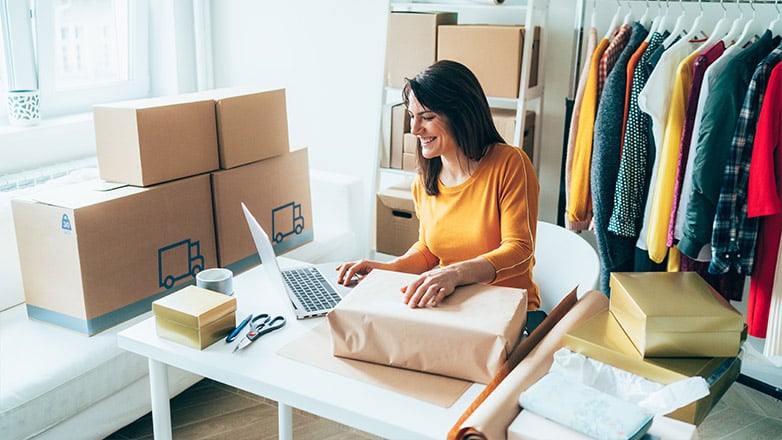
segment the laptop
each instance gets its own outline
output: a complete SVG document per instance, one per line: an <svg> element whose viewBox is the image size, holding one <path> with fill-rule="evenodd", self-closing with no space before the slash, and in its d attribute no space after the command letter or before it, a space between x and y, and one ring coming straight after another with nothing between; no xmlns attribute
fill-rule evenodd
<svg viewBox="0 0 782 440"><path fill-rule="evenodd" d="M280 287L284 287L298 320L324 315L334 308L342 298L338 290L321 271L317 266L308 264L284 269L280 268L269 237L243 202L242 208L262 263L271 282Z"/></svg>

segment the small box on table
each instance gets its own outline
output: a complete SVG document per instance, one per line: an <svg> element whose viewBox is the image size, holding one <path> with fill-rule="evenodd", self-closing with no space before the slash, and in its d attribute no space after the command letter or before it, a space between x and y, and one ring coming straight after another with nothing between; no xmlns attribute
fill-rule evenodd
<svg viewBox="0 0 782 440"><path fill-rule="evenodd" d="M620 272L611 274L610 283L611 287L610 310L638 350L641 356L650 357L736 357L739 351L745 319L696 272Z"/></svg>
<svg viewBox="0 0 782 440"><path fill-rule="evenodd" d="M152 308L155 319L158 336L200 350L223 338L235 328L236 298L230 296L191 285L153 302Z"/></svg>

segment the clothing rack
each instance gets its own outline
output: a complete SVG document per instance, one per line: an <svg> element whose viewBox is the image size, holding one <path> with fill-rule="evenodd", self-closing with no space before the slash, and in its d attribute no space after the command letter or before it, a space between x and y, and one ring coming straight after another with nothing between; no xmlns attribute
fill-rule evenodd
<svg viewBox="0 0 782 440"><path fill-rule="evenodd" d="M566 99L566 109L563 146L562 150L559 199L557 217L557 222L560 226L564 226L565 198L565 177L567 146L571 115L580 74L582 67L582 56L587 4L588 0L578 0L576 7L575 22L573 32L573 39L571 65L570 82ZM778 6L778 10L782 10L782 2L778 0L740 0L736 1L726 0L721 1L715 0L597 0L591 0L594 9L598 3L617 3L620 7L622 3L631 4L640 4L644 3L649 7L655 5L659 8L666 7L673 7L681 3L699 3L702 7L722 7L727 14L729 5L774 5ZM782 389L773 385L741 373L736 381L744 385L782 401Z"/></svg>

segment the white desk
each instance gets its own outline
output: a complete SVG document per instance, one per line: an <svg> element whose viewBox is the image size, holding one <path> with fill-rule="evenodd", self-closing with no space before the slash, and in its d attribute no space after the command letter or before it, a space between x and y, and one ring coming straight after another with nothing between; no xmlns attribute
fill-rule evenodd
<svg viewBox="0 0 782 440"><path fill-rule="evenodd" d="M148 319L118 334L119 347L149 358L154 437L159 440L171 438L170 409L167 392L166 365L171 365L278 402L280 439L292 439L291 407L294 407L385 438L398 439L415 439L420 438L443 439L460 416L483 389L484 385L474 384L449 409L438 406L277 355L278 350L322 322L325 318L297 320L281 294L270 289L263 267L259 266L237 276L234 282L237 301L237 317L241 319L250 313L283 314L287 319L287 325L283 329L266 335L241 352L232 353L233 345L220 341L201 351L160 338L156 335L154 318ZM281 265L290 265L296 262L280 258Z"/></svg>

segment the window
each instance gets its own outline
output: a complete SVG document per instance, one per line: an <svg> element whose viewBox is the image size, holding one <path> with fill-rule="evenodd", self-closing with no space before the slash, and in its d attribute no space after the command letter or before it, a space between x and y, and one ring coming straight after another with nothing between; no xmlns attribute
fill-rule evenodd
<svg viewBox="0 0 782 440"><path fill-rule="evenodd" d="M149 91L146 2L135 0L38 0L37 15L37 37L39 56L39 85L43 115L90 111L93 104L146 96Z"/></svg>
<svg viewBox="0 0 782 440"><path fill-rule="evenodd" d="M8 44L4 54L14 53L13 59L3 56L10 72L9 87L21 89L37 88L40 93L41 113L44 118L59 115L91 111L93 104L147 96L149 92L148 45L148 4L146 0L35 0L29 8L26 0L0 0L0 5L6 5L0 13L3 22L8 23Z"/></svg>

